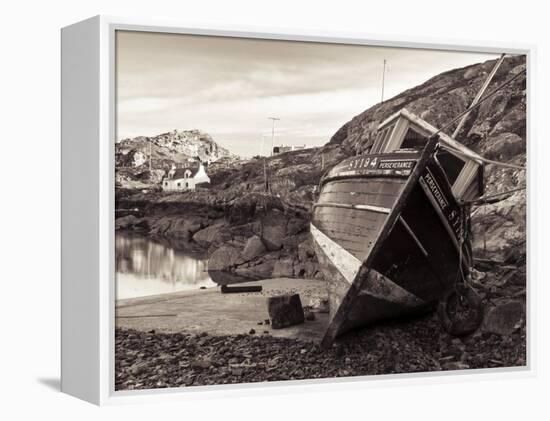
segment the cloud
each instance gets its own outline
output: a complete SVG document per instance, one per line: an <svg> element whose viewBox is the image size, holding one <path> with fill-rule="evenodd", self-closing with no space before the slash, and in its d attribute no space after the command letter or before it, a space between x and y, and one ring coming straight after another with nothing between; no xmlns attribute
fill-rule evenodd
<svg viewBox="0 0 550 421"><path fill-rule="evenodd" d="M342 124L380 100L383 59L388 60L385 91L388 98L416 85L443 71L491 59L495 55L346 45L132 32L117 32L117 60L118 138L157 134L175 129L201 129L211 134L214 139L235 153L246 155L260 153L262 134L270 135L271 124L267 117L276 115L282 119L277 124L277 140L282 143L317 145L327 142Z"/></svg>

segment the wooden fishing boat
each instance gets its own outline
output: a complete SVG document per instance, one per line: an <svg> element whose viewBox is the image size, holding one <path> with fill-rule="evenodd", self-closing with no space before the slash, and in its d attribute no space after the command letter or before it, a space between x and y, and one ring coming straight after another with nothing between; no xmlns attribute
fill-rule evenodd
<svg viewBox="0 0 550 421"><path fill-rule="evenodd" d="M467 276L471 264L470 223L469 207L462 204L483 194L483 162L480 156L421 119L403 109L382 123L370 153L346 159L325 174L320 183L319 196L313 210L311 232L320 266L328 283L330 307L330 320L323 342L326 347L341 333L383 319L401 316L432 306L446 296Z"/></svg>

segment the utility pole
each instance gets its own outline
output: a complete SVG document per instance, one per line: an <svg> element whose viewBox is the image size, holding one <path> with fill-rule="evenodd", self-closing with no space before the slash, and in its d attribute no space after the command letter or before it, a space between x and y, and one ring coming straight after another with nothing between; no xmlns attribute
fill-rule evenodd
<svg viewBox="0 0 550 421"><path fill-rule="evenodd" d="M383 61L383 68L382 83L381 98L381 102L385 101L384 100L384 92L385 78L386 60L385 58Z"/></svg>
<svg viewBox="0 0 550 421"><path fill-rule="evenodd" d="M264 179L264 183L265 191L269 193L269 186L267 174L267 167L265 154L264 150L265 150L264 146L265 136L266 135L262 134L262 154L263 165Z"/></svg>
<svg viewBox="0 0 550 421"><path fill-rule="evenodd" d="M149 168L150 176L151 178L152 170L152 140L153 139L149 138Z"/></svg>
<svg viewBox="0 0 550 421"><path fill-rule="evenodd" d="M274 133L275 121L279 121L280 119L281 118L272 117L267 118L272 120L272 138L271 155L270 153L271 157L273 155L274 141Z"/></svg>

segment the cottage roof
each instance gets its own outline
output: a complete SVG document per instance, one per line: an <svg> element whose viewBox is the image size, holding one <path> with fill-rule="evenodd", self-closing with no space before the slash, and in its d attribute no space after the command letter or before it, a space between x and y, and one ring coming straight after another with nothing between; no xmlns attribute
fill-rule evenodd
<svg viewBox="0 0 550 421"><path fill-rule="evenodd" d="M190 174L188 178L192 178L196 175L199 170L200 166L196 165L198 166L191 166L183 168L177 168L174 173L172 179L180 179L185 178L185 173L190 170Z"/></svg>

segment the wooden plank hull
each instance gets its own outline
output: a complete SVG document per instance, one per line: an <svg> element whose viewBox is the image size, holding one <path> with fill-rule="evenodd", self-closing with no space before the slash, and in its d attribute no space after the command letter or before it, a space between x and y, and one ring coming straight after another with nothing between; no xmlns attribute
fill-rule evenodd
<svg viewBox="0 0 550 421"><path fill-rule="evenodd" d="M468 270L470 258L468 242L460 240L465 237L464 214L452 194L450 186L440 166L433 157L437 144L431 141L421 153L398 153L369 155L344 161L323 178L319 198L314 208L311 229L314 245L321 269L328 283L330 306L330 323L322 344L330 345L336 336L353 328L366 325L383 319L405 315L431 305L456 283L461 271Z"/></svg>

